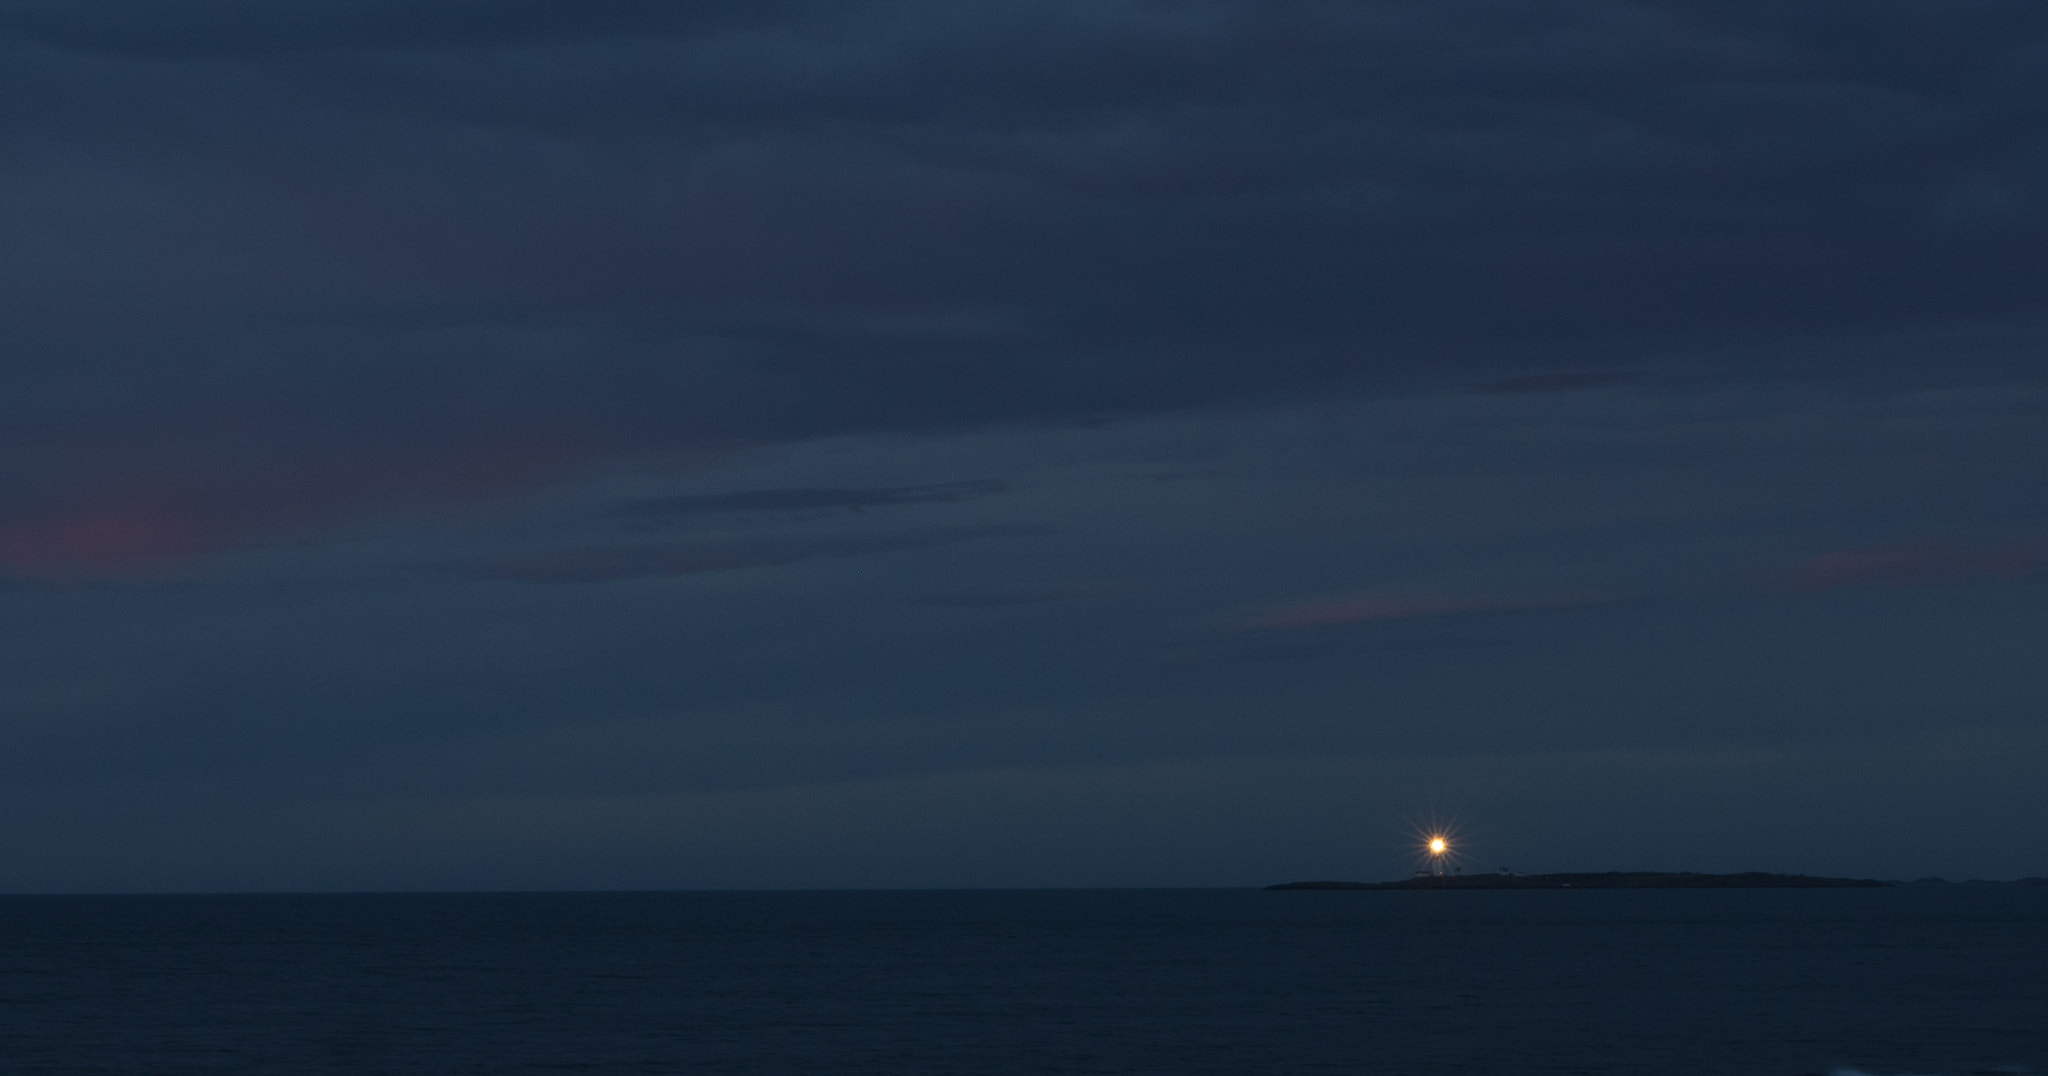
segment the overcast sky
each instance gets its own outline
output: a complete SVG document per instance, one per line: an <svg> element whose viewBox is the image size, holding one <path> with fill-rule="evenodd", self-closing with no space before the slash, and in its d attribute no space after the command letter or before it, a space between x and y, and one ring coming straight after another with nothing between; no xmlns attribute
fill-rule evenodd
<svg viewBox="0 0 2048 1076"><path fill-rule="evenodd" d="M1757 869L1899 878L2048 875L2048 7L2025 0L1380 0L830 0L3 0L0 31L0 891L1226 885L1405 874L1416 823L1455 818L1471 869Z"/></svg>

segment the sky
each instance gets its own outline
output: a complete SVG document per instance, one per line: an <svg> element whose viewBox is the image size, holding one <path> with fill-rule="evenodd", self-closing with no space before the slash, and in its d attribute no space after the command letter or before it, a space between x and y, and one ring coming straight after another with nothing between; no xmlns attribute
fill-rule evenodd
<svg viewBox="0 0 2048 1076"><path fill-rule="evenodd" d="M1469 870L1776 870L1889 878L2048 875L2048 110L2048 8L2021 0L1376 0L699 0L5 0L0 29L0 892L1235 885L1406 874L1419 825L1452 823Z"/></svg>

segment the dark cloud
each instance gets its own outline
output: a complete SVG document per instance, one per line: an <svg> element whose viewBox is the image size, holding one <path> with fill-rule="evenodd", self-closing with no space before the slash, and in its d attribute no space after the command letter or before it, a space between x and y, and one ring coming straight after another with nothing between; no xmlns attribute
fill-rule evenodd
<svg viewBox="0 0 2048 1076"><path fill-rule="evenodd" d="M639 578L679 576L790 564L810 559L846 557L998 537L1031 537L1049 534L1048 528L1031 526L983 526L927 529L900 533L808 539L594 547L496 556L464 569L479 578L529 583L592 584Z"/></svg>
<svg viewBox="0 0 2048 1076"><path fill-rule="evenodd" d="M221 406L277 417L254 437L284 440L308 417L356 411L342 437L400 401L400 432L451 421L510 437L535 424L580 432L607 450L1170 407L1427 365L1521 362L1535 341L2042 314L2044 214L2038 8L1989 2L1928 13L1907 3L1815 11L1723 4L1240 3L667 5L644 3L12 4L0 19L8 123L28 147L0 175L18 214L7 275L10 396L66 399L80 421L116 424L136 405L204 441Z"/></svg>
<svg viewBox="0 0 2048 1076"><path fill-rule="evenodd" d="M1606 604L1626 600L1615 595L1589 593L1581 594L1449 596L1431 595L1368 595L1306 601L1268 609L1245 623L1246 628L1270 630L1317 628L1366 623L1477 614L1575 608Z"/></svg>
<svg viewBox="0 0 2048 1076"><path fill-rule="evenodd" d="M572 5L549 0L440 0L420 4L373 1L362 3L303 2L282 5L253 0L131 0L87 9L72 4L21 0L0 13L0 29L67 48L168 58L372 48L420 48L553 43L620 34L649 35L705 33L731 25L771 20L802 5L765 0L743 3L706 0L681 7L644 0L596 0Z"/></svg>
<svg viewBox="0 0 2048 1076"><path fill-rule="evenodd" d="M911 486L861 489L781 489L749 490L726 493L633 499L614 506L613 513L635 523L651 526L695 516L719 514L784 514L842 510L857 513L870 508L928 504L948 504L1005 492L1009 484L995 479Z"/></svg>

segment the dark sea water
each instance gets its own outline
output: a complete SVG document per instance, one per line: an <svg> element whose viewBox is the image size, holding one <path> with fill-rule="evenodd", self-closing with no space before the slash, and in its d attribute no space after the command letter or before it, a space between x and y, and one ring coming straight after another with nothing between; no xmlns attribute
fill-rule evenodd
<svg viewBox="0 0 2048 1076"><path fill-rule="evenodd" d="M0 898L0 1072L152 1074L783 1073L1445 1073L1728 1074L2017 1072L2048 1069L2048 888L1952 887L1810 891L1428 892L1072 891Z"/></svg>

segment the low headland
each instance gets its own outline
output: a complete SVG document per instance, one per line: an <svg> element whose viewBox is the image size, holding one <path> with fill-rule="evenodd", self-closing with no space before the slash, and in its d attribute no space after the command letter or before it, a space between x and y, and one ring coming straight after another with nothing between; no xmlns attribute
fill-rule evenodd
<svg viewBox="0 0 2048 1076"><path fill-rule="evenodd" d="M1707 874L1688 872L1608 872L1596 873L1419 875L1412 878L1386 882L1304 881L1266 886L1270 890L1562 889L1693 889L1746 888L1867 888L1892 886L1897 883L1879 880L1752 872L1729 874Z"/></svg>

